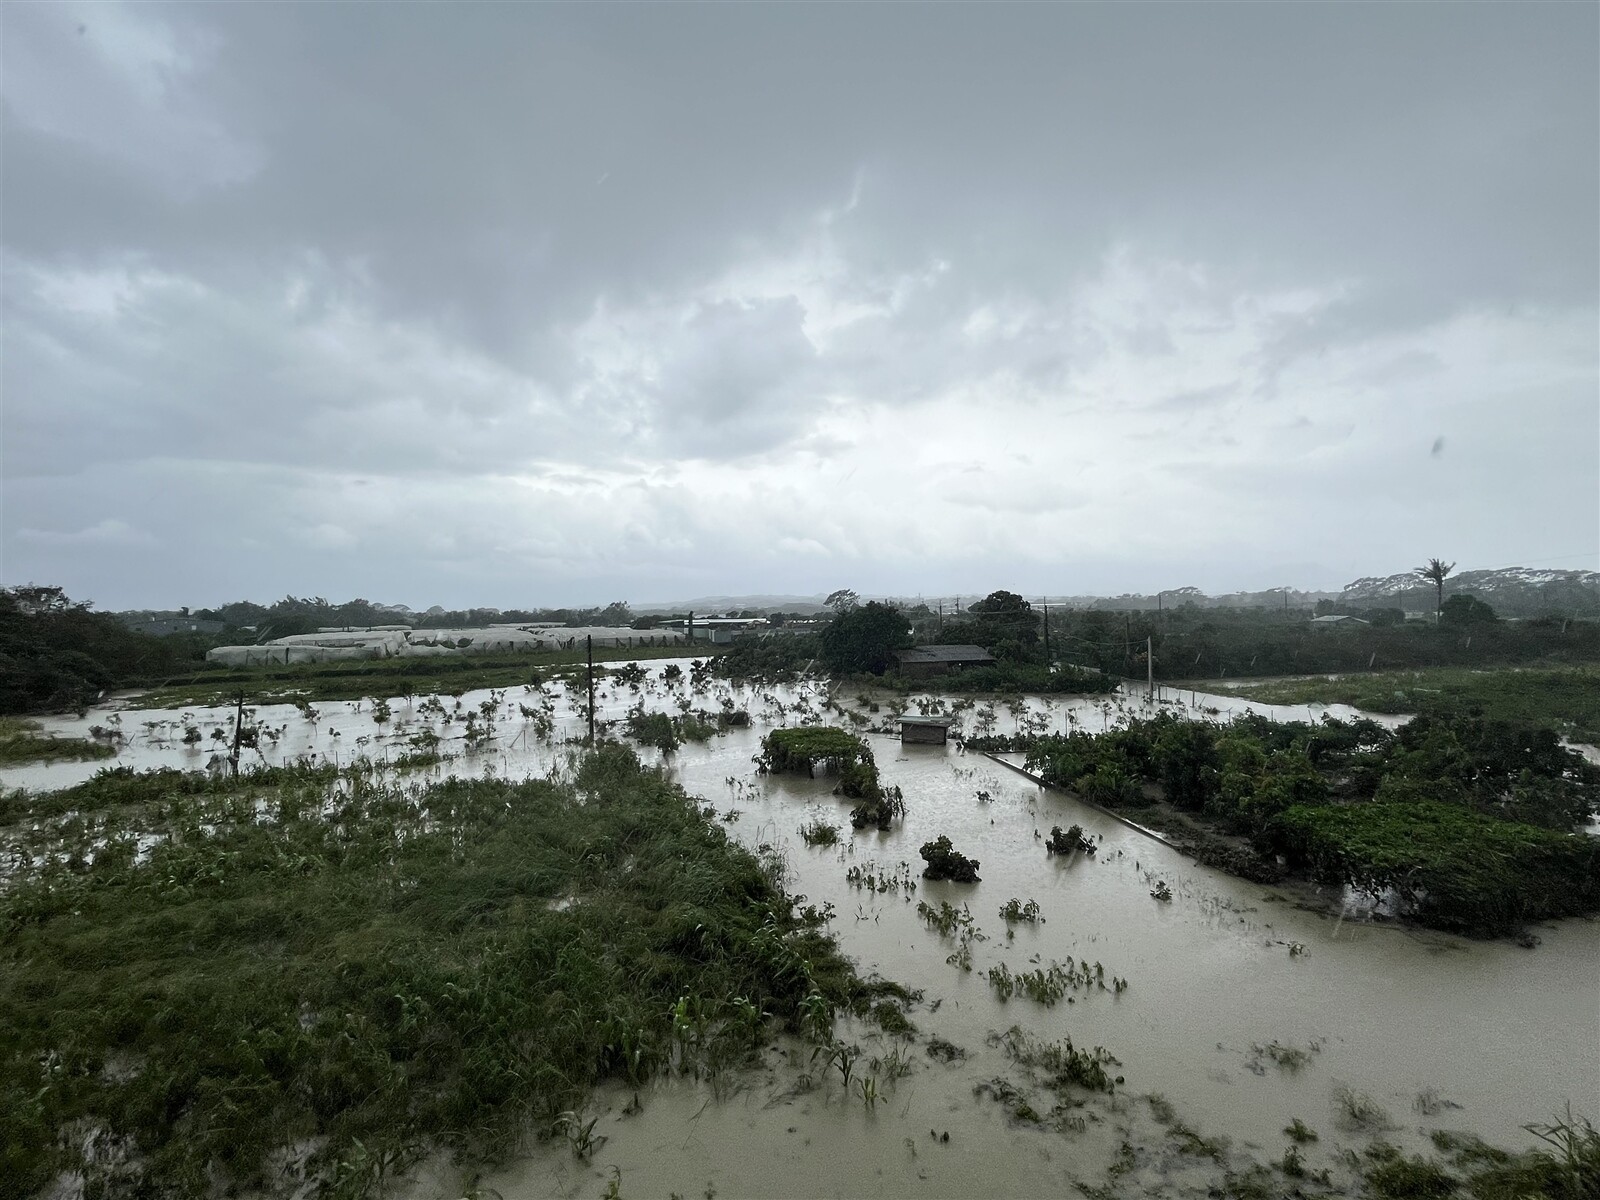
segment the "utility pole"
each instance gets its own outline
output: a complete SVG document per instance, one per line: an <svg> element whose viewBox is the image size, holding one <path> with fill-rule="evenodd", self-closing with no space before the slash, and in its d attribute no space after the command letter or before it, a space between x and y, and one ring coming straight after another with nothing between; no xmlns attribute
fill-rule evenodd
<svg viewBox="0 0 1600 1200"><path fill-rule="evenodd" d="M1041 598L1041 605L1043 616L1043 628L1045 663L1048 672L1051 661L1050 651L1047 598Z"/></svg>
<svg viewBox="0 0 1600 1200"><path fill-rule="evenodd" d="M240 689L237 698L236 721L230 756L231 775L237 778L238 772L240 751L242 738L243 722L244 692Z"/></svg>
<svg viewBox="0 0 1600 1200"><path fill-rule="evenodd" d="M1153 669L1153 639L1147 636L1147 672L1148 698L1153 700L1154 694Z"/></svg>
<svg viewBox="0 0 1600 1200"><path fill-rule="evenodd" d="M938 604L938 619L937 628L939 633L942 634L942 630L943 624L942 620L943 614L943 605L941 600Z"/></svg>
<svg viewBox="0 0 1600 1200"><path fill-rule="evenodd" d="M586 635L588 705L588 742L591 749L595 746L595 689L592 635Z"/></svg>
<svg viewBox="0 0 1600 1200"><path fill-rule="evenodd" d="M691 648L693 643L694 635L693 631L694 625L694 614L691 609L688 614L687 627L687 641Z"/></svg>

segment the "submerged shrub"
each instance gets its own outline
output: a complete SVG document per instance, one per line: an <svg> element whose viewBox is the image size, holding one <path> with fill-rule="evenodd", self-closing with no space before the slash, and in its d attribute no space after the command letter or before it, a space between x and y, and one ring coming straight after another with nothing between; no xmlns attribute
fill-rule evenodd
<svg viewBox="0 0 1600 1200"><path fill-rule="evenodd" d="M839 841L839 825L818 818L801 826L799 832L805 843L811 846L833 846Z"/></svg>
<svg viewBox="0 0 1600 1200"><path fill-rule="evenodd" d="M1096 843L1086 836L1081 826L1074 824L1064 831L1058 826L1053 826L1050 835L1046 841L1047 855L1068 855L1080 850L1092 857L1097 853Z"/></svg>
<svg viewBox="0 0 1600 1200"><path fill-rule="evenodd" d="M934 881L945 880L970 883L979 881L978 870L980 863L976 860L970 859L955 850L948 836L942 834L936 839L920 846L920 855L928 864L923 873L924 877Z"/></svg>

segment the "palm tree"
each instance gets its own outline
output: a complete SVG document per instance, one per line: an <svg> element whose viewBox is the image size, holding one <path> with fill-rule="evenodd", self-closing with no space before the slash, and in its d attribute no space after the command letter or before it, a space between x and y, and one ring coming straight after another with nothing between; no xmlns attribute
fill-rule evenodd
<svg viewBox="0 0 1600 1200"><path fill-rule="evenodd" d="M1454 570L1455 563L1446 564L1439 558L1432 558L1423 566L1414 569L1414 573L1424 580L1434 583L1437 591L1436 618L1442 613L1444 579Z"/></svg>

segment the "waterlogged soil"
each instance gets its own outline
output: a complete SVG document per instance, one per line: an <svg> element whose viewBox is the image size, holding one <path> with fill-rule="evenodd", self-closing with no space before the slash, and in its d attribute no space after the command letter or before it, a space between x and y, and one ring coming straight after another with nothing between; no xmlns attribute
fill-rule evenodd
<svg viewBox="0 0 1600 1200"><path fill-rule="evenodd" d="M766 729L824 714L822 689L668 688L656 678L639 693L608 680L601 689L598 719L616 721L641 698L649 710L679 711L679 698L715 712L726 698L753 722L665 759L689 792L705 797L735 838L782 848L804 903L833 906L835 932L858 965L921 991L910 1042L862 1025L840 1026L840 1038L863 1048L848 1084L805 1045L776 1040L759 1067L715 1084L686 1078L598 1094L583 1119L595 1119L591 1152L580 1158L564 1139L530 1143L529 1156L478 1182L506 1197L599 1196L614 1184L620 1196L1056 1195L1080 1183L1112 1195L1203 1195L1248 1179L1249 1164L1278 1162L1290 1144L1282 1131L1296 1117L1321 1136L1301 1149L1306 1171L1331 1173L1307 1194L1355 1189L1341 1149L1361 1150L1377 1136L1419 1153L1432 1129L1463 1130L1513 1149L1533 1144L1521 1125L1563 1112L1600 1115L1600 922L1572 920L1540 927L1535 951L1373 923L1363 910L1312 912L1289 894L1210 871L1110 816L957 747L904 746L886 732L866 732L885 784L903 789L908 815L888 832L854 831L827 778L757 775L751 760ZM581 731L580 696L551 686L548 698L518 690L464 694L463 711L495 700L494 739L467 752L459 718L447 723L395 698L389 723L375 724L369 704L325 703L314 722L287 705L260 708L263 761L394 759L421 728L438 731L451 758L416 777L544 772ZM231 712L124 712L118 765L203 767ZM1113 1094L1054 1091L992 1042L1012 1025L1039 1039L1108 1049L1124 1082ZM1095 729L1149 706L1135 695L994 706L991 731L1005 734L1024 722ZM1050 1008L1022 995L999 1001L986 973L1002 964L1013 974L1068 963L1102 967L1105 986L1072 987ZM981 864L978 884L924 882L916 848L941 834ZM1304 720L1308 712L1167 689L1159 703L1210 720L1238 710ZM104 763L39 765L0 771L0 786L50 789L88 778ZM971 970L947 961L963 944L928 927L917 903L966 907L978 934L966 941ZM1100 846L1096 855L1047 856L1042 839L1057 825L1080 825ZM440 1161L409 1182L409 1195L460 1195L465 1183ZM1388 1119L1352 1128L1340 1094L1368 1096ZM807 847L797 830L819 816L841 826L838 845ZM998 911L1010 899L1037 901L1042 922L1007 925ZM77 737L109 717L105 710L45 725ZM1259 1195L1283 1195L1302 1183L1274 1170ZM553 736L543 737L518 705L548 712ZM189 723L203 730L202 750L177 741ZM982 704L961 716L969 733L986 714ZM886 697L869 722L887 730Z"/></svg>

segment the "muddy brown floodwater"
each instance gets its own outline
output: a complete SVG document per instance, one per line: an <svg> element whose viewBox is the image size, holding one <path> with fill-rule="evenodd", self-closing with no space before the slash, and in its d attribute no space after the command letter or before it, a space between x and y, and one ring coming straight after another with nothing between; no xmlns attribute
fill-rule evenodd
<svg viewBox="0 0 1600 1200"><path fill-rule="evenodd" d="M1600 922L1573 919L1539 927L1539 948L1465 940L1297 906L1290 892L1243 882L1209 869L1065 794L1045 789L985 756L868 734L885 783L903 788L908 815L889 832L855 832L828 779L757 775L751 760L766 729L820 714L820 691L713 686L698 695L652 682L642 695L647 708L669 711L679 696L714 710L724 697L750 712L754 725L681 750L667 762L685 788L710 802L741 842L780 847L790 867L789 889L835 909L834 932L859 966L921 991L911 1044L857 1024L839 1031L864 1049L849 1090L801 1045L776 1039L762 1067L715 1082L669 1079L639 1091L603 1089L587 1112L601 1141L586 1160L551 1142L482 1182L509 1200L543 1195L598 1196L614 1184L621 1196L1036 1196L1104 1182L1122 1144L1171 1147L1174 1119L1263 1163L1283 1156L1285 1126L1296 1117L1321 1135L1303 1151L1307 1168L1340 1170L1339 1149L1364 1146L1372 1135L1341 1124L1340 1089L1370 1096L1389 1116L1388 1140L1421 1151L1431 1129L1464 1130L1510 1148L1533 1144L1523 1125L1565 1112L1600 1115ZM1110 1050L1126 1083L1047 1129L1013 1119L993 1095L993 1079L1012 1081L1045 1113L1051 1103L991 1039L1014 1025L1039 1038ZM425 725L449 736L452 728L396 698L390 728L377 727L362 706L328 702L315 726L286 705L258 710L264 724L283 728L263 758L386 756ZM545 770L563 748L536 740L515 713L530 697L517 688L502 697L506 715L491 746L455 759L435 773L524 775ZM1003 963L1012 973L1069 961L1102 965L1108 987L1074 990L1051 1008L1022 996L998 1000L986 971ZM995 706L996 733L1029 719L1096 730L1146 706L1135 696ZM1201 1196L1220 1170L1211 1158L1140 1153L1113 1193L1151 1187ZM184 749L163 725L182 713L124 712L127 766L196 765L206 756ZM982 867L977 885L922 881L918 846L942 833ZM971 970L946 962L958 945L918 917L917 902L966 906L983 938L970 941ZM99 762L5 770L0 785L56 788L93 774ZM1304 720L1306 707L1287 709L1182 692L1182 710L1212 718L1247 710ZM1100 841L1097 856L1049 857L1042 845L1052 826L1075 824ZM462 1184L441 1164L411 1182L411 1195L459 1194ZM808 848L797 828L819 815L842 826L838 846ZM557 738L577 732L575 697L550 689ZM1011 898L1037 901L1043 922L1008 926L998 911ZM641 696L609 683L602 716L616 720ZM48 727L74 734L107 719L105 710ZM850 868L895 882L887 892L852 885ZM965 1052L949 1062L926 1053L934 1037ZM225 714L196 709L190 719L209 734ZM871 1077L881 1099L870 1103L854 1081ZM1172 1106L1169 1118L1143 1098L1154 1092ZM1158 881L1170 888L1170 903L1151 897ZM490 697L486 691L461 697L468 709Z"/></svg>

